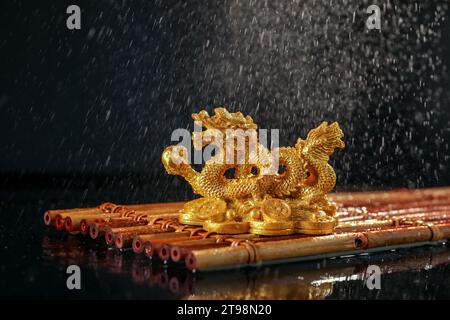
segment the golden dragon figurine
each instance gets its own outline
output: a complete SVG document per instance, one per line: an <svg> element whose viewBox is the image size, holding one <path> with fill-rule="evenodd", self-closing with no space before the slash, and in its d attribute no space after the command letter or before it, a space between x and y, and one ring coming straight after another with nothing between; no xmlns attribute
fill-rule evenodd
<svg viewBox="0 0 450 320"><path fill-rule="evenodd" d="M190 165L188 157L189 151L183 146L168 146L162 154L162 161L168 174L181 175L192 187L194 191L202 197L186 203L179 217L179 221L184 224L202 226L205 230L222 234L252 233L262 235L286 235L295 233L312 234L331 234L337 223L335 216L336 206L327 199L327 194L334 188L336 181L336 173L328 162L335 149L344 147L343 133L337 122L330 124L325 122L309 132L306 139L298 139L294 147L281 147L270 150L261 143L256 131L257 127L252 118L239 112L231 113L224 108L215 108L212 117L205 110L191 116L206 130L194 133L192 137L194 149L202 151L209 146L215 147L211 157L205 161L202 171L198 172Z"/></svg>

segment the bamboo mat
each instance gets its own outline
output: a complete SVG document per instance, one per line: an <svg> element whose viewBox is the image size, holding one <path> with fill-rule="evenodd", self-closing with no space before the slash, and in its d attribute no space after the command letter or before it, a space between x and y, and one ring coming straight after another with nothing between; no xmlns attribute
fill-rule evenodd
<svg viewBox="0 0 450 320"><path fill-rule="evenodd" d="M201 271L303 260L389 250L396 248L428 245L445 242L450 236L450 187L424 189L369 192L337 193L330 194L329 198L338 205L338 224L333 235L319 236L294 235L272 237L247 234L237 235L217 235L208 233L199 227L180 225L177 220L179 210L183 208L183 202L123 205L108 203L102 204L94 208L82 208L59 210L50 210L44 213L44 222L47 226L82 237L90 237L122 250L133 250L136 254L184 265L192 271Z"/></svg>

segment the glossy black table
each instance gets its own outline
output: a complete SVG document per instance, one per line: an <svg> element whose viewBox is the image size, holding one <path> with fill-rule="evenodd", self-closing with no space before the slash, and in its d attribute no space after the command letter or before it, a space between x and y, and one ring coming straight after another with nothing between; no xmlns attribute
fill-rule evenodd
<svg viewBox="0 0 450 320"><path fill-rule="evenodd" d="M130 179L115 179L106 183L97 183L97 179L47 178L38 179L34 177L29 184L26 179L19 179L21 183L3 183L1 190L1 220L0 298L67 299L279 299L450 299L450 249L445 244L357 256L351 256L253 268L246 268L222 272L191 273L180 264L165 264L157 259L151 260L128 251L119 251L108 247L101 242L78 236L70 236L45 227L42 220L42 214L46 209L91 206L110 200L115 200L119 203L144 202L171 200L183 200L191 196L173 184L169 200L166 190ZM81 267L81 290L67 290L67 266L75 264ZM368 265L378 265L381 270L381 290L366 287Z"/></svg>

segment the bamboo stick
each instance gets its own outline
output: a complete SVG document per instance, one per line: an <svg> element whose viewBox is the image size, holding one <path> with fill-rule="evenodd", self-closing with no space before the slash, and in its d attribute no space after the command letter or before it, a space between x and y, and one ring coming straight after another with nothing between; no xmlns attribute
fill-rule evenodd
<svg viewBox="0 0 450 320"><path fill-rule="evenodd" d="M189 270L201 270L221 267L233 265L240 265L252 263L261 260L273 260L319 254L330 253L340 251L348 251L356 249L355 240L359 236L355 233L344 234L318 237L293 239L253 244L256 254L252 254L245 246L233 246L203 250L194 250L186 258L186 265Z"/></svg>
<svg viewBox="0 0 450 320"><path fill-rule="evenodd" d="M223 235L212 234L205 238L205 232L198 232L199 236L192 235L191 232L181 231L183 232L168 233L163 237L153 237L151 238L145 235L136 237L134 241L141 241L137 248L133 244L133 250L137 253L143 252L147 257L151 257L157 253L162 260L167 261L170 257L170 253L172 245L177 244L183 245L213 243L219 242L221 238L229 245L232 240L242 240L253 239L258 236L250 234L242 234L230 236L225 239Z"/></svg>
<svg viewBox="0 0 450 320"><path fill-rule="evenodd" d="M393 219L386 219L380 220L376 219L360 220L339 222L338 226L333 230L338 233L354 231L360 231L372 229L383 228L388 228L409 226L412 224L419 224L424 222L443 223L450 221L450 215L446 213L429 213L431 214L409 215L399 216Z"/></svg>
<svg viewBox="0 0 450 320"><path fill-rule="evenodd" d="M58 217L63 218L70 214L74 215L77 214L86 214L99 213L103 212L100 209L96 208L74 208L76 209L56 210L49 210L44 213L44 221L45 225L49 226L53 223L55 223L55 219Z"/></svg>
<svg viewBox="0 0 450 320"><path fill-rule="evenodd" d="M147 225L147 221L143 220L138 221L128 218L115 218L108 221L100 221L102 222L88 224L90 237L94 240L100 236L104 236L107 228L117 228L130 227ZM83 229L82 226L82 221L80 228Z"/></svg>
<svg viewBox="0 0 450 320"><path fill-rule="evenodd" d="M329 198L342 206L349 205L367 205L393 203L405 203L413 201L417 199L425 199L450 198L450 187L437 187L435 188L431 188L410 190L406 189L387 191L356 192L344 193L333 193L328 195Z"/></svg>
<svg viewBox="0 0 450 320"><path fill-rule="evenodd" d="M444 216L446 215L450 216L450 206L442 206L440 207L434 207L425 209L423 208L411 208L407 210L402 210L384 211L376 212L365 215L354 216L348 217L340 217L339 220L341 222L355 221L369 219L385 219L397 217L413 218L417 218L421 216L426 217L432 215L440 215Z"/></svg>
<svg viewBox="0 0 450 320"><path fill-rule="evenodd" d="M374 231L369 231L361 233L348 233L317 237L303 238L260 243L246 244L239 246L201 250L193 250L186 258L185 262L187 267L191 270L200 270L209 269L233 265L253 264L259 261L274 260L317 255L330 253L350 251L357 249L370 248L392 245L399 245L407 243L414 243L426 241L434 241L450 238L450 223L430 226L421 226Z"/></svg>
<svg viewBox="0 0 450 320"><path fill-rule="evenodd" d="M420 226L401 228L402 229L395 228L384 230L371 231L361 233L367 238L367 244L364 245L364 248L371 248L394 245L398 245L410 243L429 241L435 241L450 238L450 223L442 223L444 224L439 224L424 226Z"/></svg>
<svg viewBox="0 0 450 320"><path fill-rule="evenodd" d="M198 236L194 236L184 239L163 239L155 244L152 240L147 247L147 251L146 255L155 254L156 249L158 252L158 256L164 261L168 261L171 256L172 247L188 247L193 246L212 245L209 247L220 247L232 245L235 242L248 240L257 241L263 241L270 240L274 241L300 237L304 235L279 236L277 237L262 237L251 234L247 234L229 235L225 237L222 235L213 234L205 238L203 233Z"/></svg>
<svg viewBox="0 0 450 320"><path fill-rule="evenodd" d="M158 203L142 204L120 205L111 205L117 208L121 208L120 212L131 210L138 211L142 214L144 212L149 215L172 213L175 213L184 208L183 207L185 202L171 202L167 203ZM44 214L44 222L46 225L50 225L55 222L55 218L59 216L64 219L68 216L72 217L76 215L110 213L104 211L100 206L92 208L76 208L72 209L52 210L47 210Z"/></svg>
<svg viewBox="0 0 450 320"><path fill-rule="evenodd" d="M136 226L126 227L128 226L123 227L107 228L108 230L115 234L124 233L128 233L135 232L144 231L149 228L156 228L159 226L155 225L144 225L140 226ZM168 217L173 217L172 215Z"/></svg>
<svg viewBox="0 0 450 320"><path fill-rule="evenodd" d="M379 213L384 211L395 212L399 210L416 210L421 207L423 211L429 211L434 209L432 208L437 208L450 205L450 199L446 198L439 198L437 199L420 199L416 201L404 203L397 203L393 202L388 204L369 206L339 206L337 209L337 216L340 218L348 218L354 216L362 216L366 215L368 216Z"/></svg>
<svg viewBox="0 0 450 320"><path fill-rule="evenodd" d="M225 242L219 243L215 242L202 244L184 245L186 244L172 245L170 248L170 257L173 262L179 262L184 260L192 251L197 250L202 250L214 248L218 248L222 247L229 246L229 244Z"/></svg>
<svg viewBox="0 0 450 320"><path fill-rule="evenodd" d="M106 228L105 233L105 239L106 243L110 245L114 243L120 249L131 246L133 241L134 237L141 234L146 234L164 232L171 232L175 231L174 226L179 224L172 218L176 218L178 214L171 213L167 214L159 215L155 218L161 222L157 223L152 223L147 225L127 227L117 228ZM161 230L162 224L166 224L163 231ZM155 232L152 230L159 230Z"/></svg>
<svg viewBox="0 0 450 320"><path fill-rule="evenodd" d="M167 213L163 214L151 213L150 214L146 211L142 212L137 212L136 211L137 215L122 217L119 213L117 216L113 215L112 218L107 217L106 219L101 219L98 221L93 221L91 217L81 220L79 225L80 231L84 234L88 234L88 225L93 224L98 224L98 227L103 228L109 227L114 228L127 228L137 226L148 225L148 220L155 216L162 218L174 218L179 215L176 213ZM98 231L102 231L102 235L106 230L100 229L93 231L94 239L98 236ZM133 219L138 216L140 215L139 220Z"/></svg>
<svg viewBox="0 0 450 320"><path fill-rule="evenodd" d="M134 237L132 245L133 251L137 254L142 253L144 250L144 244L149 241L153 239L157 239L182 237L186 237L190 235L192 231L182 231L178 232L170 232L159 234L140 234Z"/></svg>
<svg viewBox="0 0 450 320"><path fill-rule="evenodd" d="M155 234L168 233L173 231L173 229L172 228L166 229L146 228L139 231L126 232L120 233L115 234L114 239L114 243L117 249L122 249L131 247L133 240L137 235L150 234Z"/></svg>
<svg viewBox="0 0 450 320"><path fill-rule="evenodd" d="M391 219L387 220L383 220L369 219L371 220L355 221L345 222L343 223L339 222L334 231L338 233L356 231L369 229L380 228L392 227L395 225L396 221Z"/></svg>
<svg viewBox="0 0 450 320"><path fill-rule="evenodd" d="M202 239L202 236L189 236L181 237L180 235L180 237L152 239L145 242L144 247L144 253L147 257L151 257L157 254L159 249L165 244L168 243L172 242L173 243L192 240L195 239ZM170 248L168 252L170 255Z"/></svg>
<svg viewBox="0 0 450 320"><path fill-rule="evenodd" d="M149 241L153 248L154 254L156 250L160 259L165 262L169 260L171 255L171 247L179 243L183 244L184 242L197 241L201 241L202 243L217 244L217 239L211 238L204 238L201 236L195 236L191 237L182 238L174 239L170 239L159 241ZM229 244L224 243L225 247Z"/></svg>
<svg viewBox="0 0 450 320"><path fill-rule="evenodd" d="M102 220L114 218L122 216L121 215L121 213L99 213L101 214L95 213L97 214L93 214L68 216L64 219L64 224L66 232L80 231L81 224L84 220L85 223L93 223L98 222Z"/></svg>
<svg viewBox="0 0 450 320"><path fill-rule="evenodd" d="M65 218L64 218L60 215L56 215L54 222L56 230L60 231L64 230L65 222Z"/></svg>

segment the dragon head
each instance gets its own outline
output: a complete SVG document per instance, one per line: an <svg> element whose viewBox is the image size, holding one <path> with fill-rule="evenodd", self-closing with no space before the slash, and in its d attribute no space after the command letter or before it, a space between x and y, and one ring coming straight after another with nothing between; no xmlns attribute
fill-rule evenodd
<svg viewBox="0 0 450 320"><path fill-rule="evenodd" d="M321 125L316 128L311 130L308 134L306 140L298 139L296 144L296 148L303 154L308 153L313 153L317 155L321 154L329 158L336 148L340 148L341 149L345 147L345 144L342 138L344 135L337 122L333 122L332 124L328 124L328 122L322 122Z"/></svg>

